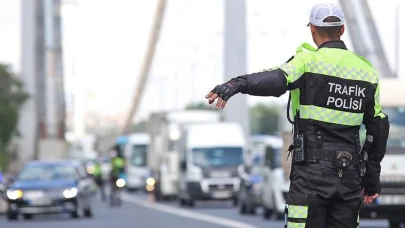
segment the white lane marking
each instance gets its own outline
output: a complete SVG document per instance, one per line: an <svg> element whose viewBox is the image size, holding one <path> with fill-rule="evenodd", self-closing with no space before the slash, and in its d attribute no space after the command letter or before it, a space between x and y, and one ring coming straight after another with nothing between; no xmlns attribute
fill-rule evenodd
<svg viewBox="0 0 405 228"><path fill-rule="evenodd" d="M179 216L188 218L216 224L230 227L235 228L258 228L258 227L248 224L234 220L204 214L174 207L141 199L139 197L127 195L126 193L121 195L123 201L125 201L144 207L168 213Z"/></svg>

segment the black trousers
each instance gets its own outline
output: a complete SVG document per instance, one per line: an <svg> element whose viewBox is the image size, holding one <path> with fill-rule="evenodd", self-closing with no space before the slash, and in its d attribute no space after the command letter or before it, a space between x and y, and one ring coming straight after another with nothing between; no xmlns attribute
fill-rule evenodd
<svg viewBox="0 0 405 228"><path fill-rule="evenodd" d="M334 168L334 164L321 161L321 163L312 163L304 165L293 165L291 170L290 179L290 189L286 201L288 207L286 228L355 228L359 226L358 216L362 201L360 181L358 170L354 164L349 166L343 173L342 177L338 177L338 171Z"/></svg>
<svg viewBox="0 0 405 228"><path fill-rule="evenodd" d="M95 181L98 186L100 190L102 199L103 201L106 200L106 196L104 184L104 180L100 177L102 176L99 176L95 178Z"/></svg>

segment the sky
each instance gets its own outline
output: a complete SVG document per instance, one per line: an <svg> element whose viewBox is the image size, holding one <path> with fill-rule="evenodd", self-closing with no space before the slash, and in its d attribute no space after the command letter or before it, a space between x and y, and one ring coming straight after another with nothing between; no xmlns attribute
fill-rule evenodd
<svg viewBox="0 0 405 228"><path fill-rule="evenodd" d="M148 38L157 0L64 0L65 4L62 9L63 21L65 73L66 88L68 95L69 109L71 109L71 94L76 93L75 101L82 101L81 107L85 107L90 111L115 115L127 112L132 99ZM223 43L223 0L169 0L161 35L150 76L140 108L138 117L142 118L152 111L172 109L180 109L190 102L203 101L206 93L224 80L222 63ZM247 18L247 72L253 72L278 65L284 62L295 53L295 49L304 41L313 45L309 30L306 26L312 5L324 2L337 3L337 0L322 1L316 0L285 0L281 1L259 0L248 0L246 12ZM18 73L21 65L20 16L20 4L27 0L0 0L0 7L0 62L10 63ZM395 8L398 0L368 0L390 64L395 67ZM278 101L274 98L261 98L249 97L249 104L260 102L272 103ZM348 47L352 48L347 32L343 37ZM402 59L405 53L403 44L400 55Z"/></svg>

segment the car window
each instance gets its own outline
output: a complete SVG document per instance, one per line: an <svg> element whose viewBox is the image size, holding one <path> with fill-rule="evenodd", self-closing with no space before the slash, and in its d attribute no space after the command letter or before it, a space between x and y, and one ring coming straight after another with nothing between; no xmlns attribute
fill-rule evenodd
<svg viewBox="0 0 405 228"><path fill-rule="evenodd" d="M76 180L78 177L77 173L75 170L74 166L68 165L52 165L46 164L48 165L38 166L26 166L21 172L17 178L17 180L24 181L51 181L56 180Z"/></svg>
<svg viewBox="0 0 405 228"><path fill-rule="evenodd" d="M134 145L132 148L132 153L130 156L130 164L134 166L146 166L147 160L147 152L148 146L146 145Z"/></svg>

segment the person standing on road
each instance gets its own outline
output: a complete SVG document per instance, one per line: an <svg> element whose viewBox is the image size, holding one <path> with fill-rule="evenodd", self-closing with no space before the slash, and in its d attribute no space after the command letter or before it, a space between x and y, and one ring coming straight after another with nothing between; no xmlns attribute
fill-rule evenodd
<svg viewBox="0 0 405 228"><path fill-rule="evenodd" d="M382 112L379 102L379 77L372 65L364 58L348 50L344 43L340 38L345 30L345 21L343 12L339 6L332 4L317 4L312 9L308 25L317 49L305 43L298 48L296 55L280 66L267 71L240 76L214 88L206 97L210 105L217 99L216 108L224 108L228 99L238 93L260 96L271 96L278 97L290 91L294 121L294 143L289 149L292 153L292 167L290 175L290 187L286 202L288 206L286 213L286 227L335 228L358 228L358 215L361 205L362 191L364 195L364 203L369 204L379 195L381 189L379 177L381 169L380 164L385 154L389 130L388 116ZM361 148L359 140L359 130L362 123L366 126L367 135L374 137L368 155L364 177L360 178L359 152Z"/></svg>
<svg viewBox="0 0 405 228"><path fill-rule="evenodd" d="M106 201L106 196L104 182L103 177L102 179L101 163L100 159L98 159L95 164L94 169L93 177L94 177L96 183L99 188L101 193L102 201Z"/></svg>
<svg viewBox="0 0 405 228"><path fill-rule="evenodd" d="M111 173L111 177L112 183L114 183L119 179L119 175L123 173L125 170L125 160L123 154L123 153L119 147L120 146L116 146L110 151L111 161L111 167L112 165Z"/></svg>
<svg viewBox="0 0 405 228"><path fill-rule="evenodd" d="M110 179L111 185L110 200L110 204L113 205L114 203L115 196L117 192L118 188L116 185L116 181L119 179L121 174L124 173L125 169L125 162L123 154L119 146L115 146L110 152L111 160L111 166L112 166L111 170Z"/></svg>

